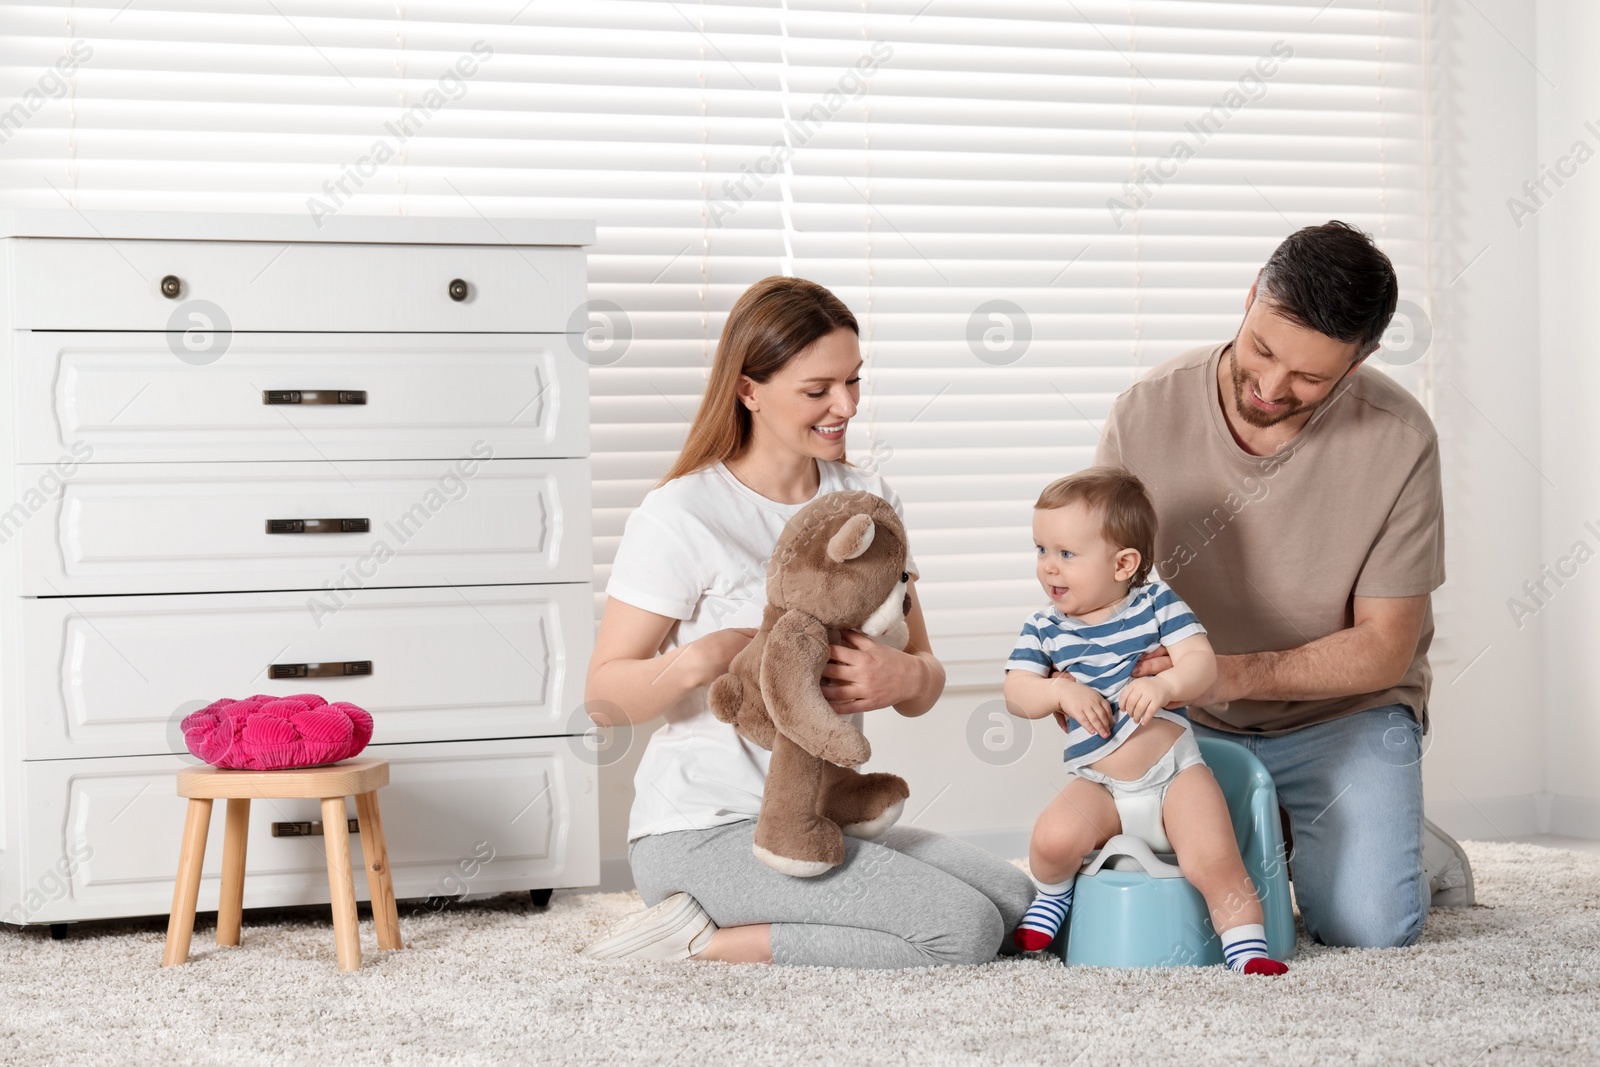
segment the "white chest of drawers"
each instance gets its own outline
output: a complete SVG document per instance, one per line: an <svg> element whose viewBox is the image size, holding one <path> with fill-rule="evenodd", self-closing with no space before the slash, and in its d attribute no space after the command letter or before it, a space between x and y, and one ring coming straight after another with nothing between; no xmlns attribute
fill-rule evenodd
<svg viewBox="0 0 1600 1067"><path fill-rule="evenodd" d="M597 771L581 737L583 679L592 641L587 369L566 336L586 293L584 255L593 224L565 221L340 217L313 223L289 216L0 211L0 354L6 388L0 419L0 922L36 924L167 912L184 813L172 776L190 764L177 722L216 697L311 692L368 708L376 724L369 752L392 763L382 800L396 895L438 905L454 895L591 885L599 882ZM325 865L317 837L295 835L320 819L317 802L275 801L251 806L246 907L327 902ZM216 908L220 855L206 866L199 908Z"/></svg>

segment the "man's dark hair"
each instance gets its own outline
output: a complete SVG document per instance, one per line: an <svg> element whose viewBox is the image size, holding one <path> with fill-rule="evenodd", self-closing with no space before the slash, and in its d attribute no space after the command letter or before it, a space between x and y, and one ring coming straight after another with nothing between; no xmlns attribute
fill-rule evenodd
<svg viewBox="0 0 1600 1067"><path fill-rule="evenodd" d="M1322 225L1306 227L1292 234L1276 248L1262 270L1258 282L1258 294L1268 299L1275 309L1296 324L1342 342L1357 344L1363 356L1384 335L1398 302L1398 281L1390 259L1375 245L1369 235L1337 219Z"/></svg>

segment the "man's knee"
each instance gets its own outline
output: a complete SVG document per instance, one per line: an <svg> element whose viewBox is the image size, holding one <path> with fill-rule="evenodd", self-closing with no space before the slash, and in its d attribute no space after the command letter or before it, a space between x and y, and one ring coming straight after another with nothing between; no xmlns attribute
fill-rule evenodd
<svg viewBox="0 0 1600 1067"><path fill-rule="evenodd" d="M1417 900L1407 900L1402 897L1386 900L1363 897L1359 899L1338 898L1312 905L1302 902L1301 908L1307 931L1317 942L1333 947L1366 948L1397 948L1410 946L1418 940L1423 930L1425 912Z"/></svg>

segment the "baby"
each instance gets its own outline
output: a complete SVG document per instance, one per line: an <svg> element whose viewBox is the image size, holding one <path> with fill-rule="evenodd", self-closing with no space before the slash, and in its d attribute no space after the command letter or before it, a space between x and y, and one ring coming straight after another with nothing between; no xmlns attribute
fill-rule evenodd
<svg viewBox="0 0 1600 1067"><path fill-rule="evenodd" d="M1036 501L1033 525L1038 578L1053 606L1028 619L1008 661L1004 692L1011 713L1034 720L1054 715L1067 732L1065 758L1069 781L1035 822L1029 864L1039 893L1014 935L1018 947L1032 952L1048 947L1065 921L1083 856L1123 830L1123 814L1146 802L1161 814L1139 832L1157 852L1175 851L1183 876L1203 894L1230 969L1247 974L1282 974L1288 967L1267 957L1262 908L1241 859L1225 799L1203 760L1182 705L1203 693L1216 679L1216 661L1203 627L1182 600L1151 570L1157 529L1154 509L1139 479L1119 468L1094 467L1054 481ZM1160 645L1170 653L1172 667L1153 676L1131 678L1140 655Z"/></svg>

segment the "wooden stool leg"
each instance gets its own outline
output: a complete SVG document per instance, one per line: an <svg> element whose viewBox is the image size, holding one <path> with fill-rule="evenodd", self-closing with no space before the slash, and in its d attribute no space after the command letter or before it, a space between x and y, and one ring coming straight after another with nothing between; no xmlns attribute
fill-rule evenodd
<svg viewBox="0 0 1600 1067"><path fill-rule="evenodd" d="M164 967L181 965L188 959L195 917L200 879L213 803L210 798L191 798L188 803L163 963Z"/></svg>
<svg viewBox="0 0 1600 1067"><path fill-rule="evenodd" d="M336 956L339 970L346 972L359 970L361 959L358 922L345 802L342 797L322 798L322 816L336 945Z"/></svg>
<svg viewBox="0 0 1600 1067"><path fill-rule="evenodd" d="M242 917L242 897L248 838L248 822L251 802L249 798L230 798L227 802L220 898L216 939L219 945L236 946L240 944Z"/></svg>
<svg viewBox="0 0 1600 1067"><path fill-rule="evenodd" d="M403 947L401 939L396 903L377 793L372 791L356 796L358 822L366 865L368 887L378 944L382 950L397 950Z"/></svg>

